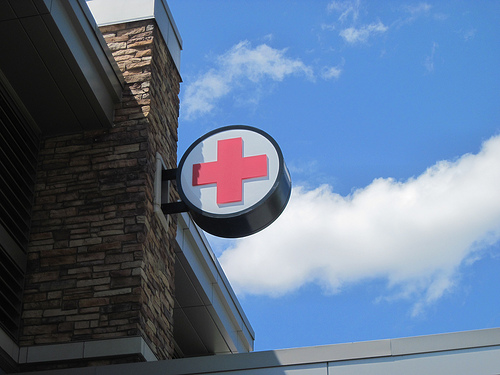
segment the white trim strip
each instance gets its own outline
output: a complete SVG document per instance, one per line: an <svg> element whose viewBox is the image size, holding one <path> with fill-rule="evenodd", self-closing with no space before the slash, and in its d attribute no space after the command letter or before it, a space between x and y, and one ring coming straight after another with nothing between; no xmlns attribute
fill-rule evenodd
<svg viewBox="0 0 500 375"><path fill-rule="evenodd" d="M31 363L50 362L69 360L85 359L127 355L140 354L144 357L146 361L158 361L150 348L142 337L128 337L124 338L78 342L70 343L21 347L19 351L19 364Z"/></svg>

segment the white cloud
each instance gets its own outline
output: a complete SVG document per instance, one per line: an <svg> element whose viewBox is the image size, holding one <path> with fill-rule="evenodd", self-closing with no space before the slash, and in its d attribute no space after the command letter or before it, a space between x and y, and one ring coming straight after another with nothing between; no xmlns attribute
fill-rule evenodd
<svg viewBox="0 0 500 375"><path fill-rule="evenodd" d="M424 63L424 65L426 69L429 73L432 73L434 70L434 66L435 54L438 47L438 44L435 42L433 42L431 53L431 54L426 57Z"/></svg>
<svg viewBox="0 0 500 375"><path fill-rule="evenodd" d="M356 21L358 19L360 10L360 0L354 0L350 1L346 0L344 1L334 1L330 2L327 6L327 11L330 13L334 12L339 14L338 20L341 22L346 22L350 17L352 21Z"/></svg>
<svg viewBox="0 0 500 375"><path fill-rule="evenodd" d="M337 29L335 28L337 28L335 24L321 24L321 28L322 30L333 31Z"/></svg>
<svg viewBox="0 0 500 375"><path fill-rule="evenodd" d="M189 120L212 111L217 101L236 88L249 83L254 85L259 84L267 80L280 81L291 75L300 74L313 79L313 70L298 59L286 57L286 49L279 50L271 47L266 44L261 44L254 48L248 41L242 41L220 56L216 58L215 67L207 72L191 83L186 86L182 104L183 115Z"/></svg>
<svg viewBox="0 0 500 375"><path fill-rule="evenodd" d="M371 35L376 34L380 34L385 33L389 28L379 21L378 23L374 23L367 25L365 25L360 28L350 27L342 30L339 35L348 43L353 44L359 43L363 43L367 41Z"/></svg>
<svg viewBox="0 0 500 375"><path fill-rule="evenodd" d="M407 12L413 15L416 15L429 12L433 6L427 3L418 3L420 4L413 5L409 5L404 8L406 12Z"/></svg>
<svg viewBox="0 0 500 375"><path fill-rule="evenodd" d="M477 30L473 28L470 28L463 32L463 37L466 42L471 40L474 39L475 36L477 32Z"/></svg>
<svg viewBox="0 0 500 375"><path fill-rule="evenodd" d="M231 81L230 77L226 77L216 70L212 69L194 82L187 86L182 104L184 112L188 118L195 117L196 115L210 112L214 107L215 101L225 95L228 94L231 89L230 85Z"/></svg>
<svg viewBox="0 0 500 375"><path fill-rule="evenodd" d="M394 24L396 27L400 27L404 25L411 24L421 17L425 17L430 15L433 6L424 2L420 2L422 3L401 6L400 9L404 14L402 18L396 21ZM433 14L434 19L439 19L440 15L438 14Z"/></svg>
<svg viewBox="0 0 500 375"><path fill-rule="evenodd" d="M456 285L459 268L468 266L468 261L481 255L480 251L500 241L500 135L487 140L478 154L467 154L455 161L442 161L431 167L421 175L403 182L381 178L345 197L333 192L328 184L309 191L301 187L294 188L288 207L279 219L264 231L237 241L221 255L220 261L237 293L280 295L293 291L308 283L317 283L330 292L338 292L346 284L377 278L386 279L392 296L411 298L414 302L413 314L418 314L422 308L436 300Z"/></svg>
<svg viewBox="0 0 500 375"><path fill-rule="evenodd" d="M335 0L330 2L327 7L327 11L330 13L336 13L338 16L338 21L342 26L334 24L322 24L322 30L336 30L337 28L341 29L339 34L348 44L365 43L372 35L385 33L388 29L381 21L368 24L364 24L358 27L358 19L360 14L361 6L360 0L351 0L337 1Z"/></svg>
<svg viewBox="0 0 500 375"><path fill-rule="evenodd" d="M342 72L342 69L339 67L324 67L321 73L321 77L326 80L334 79L338 79L340 76Z"/></svg>

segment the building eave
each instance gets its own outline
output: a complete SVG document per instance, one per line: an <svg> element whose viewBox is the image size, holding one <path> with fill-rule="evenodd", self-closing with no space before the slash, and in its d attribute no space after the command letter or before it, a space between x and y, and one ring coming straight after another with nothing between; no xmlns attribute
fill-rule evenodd
<svg viewBox="0 0 500 375"><path fill-rule="evenodd" d="M186 356L239 353L252 351L255 334L206 238L187 213L178 215L177 243L179 247L176 253L176 302L174 310L174 336L177 331L176 341L184 342L186 348L190 348L190 352L183 352Z"/></svg>
<svg viewBox="0 0 500 375"><path fill-rule="evenodd" d="M112 125L114 107L121 97L123 78L84 0L33 0L20 2L15 0L8 0L2 7L2 15L0 19L0 32L10 37L2 39L2 53L0 57L0 68L32 116L44 135L62 134L77 131L108 127Z"/></svg>

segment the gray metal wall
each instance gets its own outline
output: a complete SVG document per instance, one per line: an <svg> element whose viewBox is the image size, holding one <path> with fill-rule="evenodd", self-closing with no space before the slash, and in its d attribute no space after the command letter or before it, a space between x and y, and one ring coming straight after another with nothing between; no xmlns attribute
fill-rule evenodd
<svg viewBox="0 0 500 375"><path fill-rule="evenodd" d="M144 363L66 370L62 372L53 371L49 374L88 375L130 375L134 374L163 375L188 375L192 374L221 375L394 375L420 375L424 374L455 375L489 375L500 374L500 328L416 337L303 348L248 353ZM38 375L48 375L50 372L39 372Z"/></svg>

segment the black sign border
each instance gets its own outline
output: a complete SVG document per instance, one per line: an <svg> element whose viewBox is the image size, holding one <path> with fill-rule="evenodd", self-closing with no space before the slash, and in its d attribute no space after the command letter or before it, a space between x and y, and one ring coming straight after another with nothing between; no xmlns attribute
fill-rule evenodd
<svg viewBox="0 0 500 375"><path fill-rule="evenodd" d="M183 155L179 163L177 171L177 181L178 189L181 199L189 208L194 221L204 230L216 236L230 238L244 237L255 233L267 227L278 218L285 208L289 200L291 193L291 180L290 175L285 163L281 149L277 143L269 134L262 130L249 125L229 125L214 130L207 133L193 142ZM269 191L263 198L253 205L241 211L227 214L216 214L207 212L200 209L190 202L183 190L181 179L181 173L186 159L193 149L200 143L206 139L218 133L224 132L230 130L246 130L256 132L268 139L276 149L279 161L279 168L277 176L272 187Z"/></svg>

